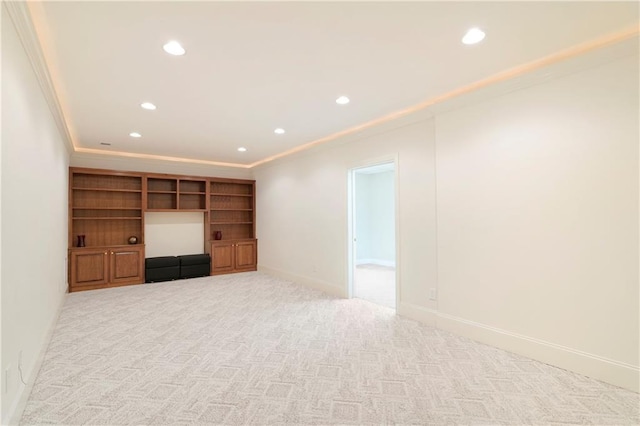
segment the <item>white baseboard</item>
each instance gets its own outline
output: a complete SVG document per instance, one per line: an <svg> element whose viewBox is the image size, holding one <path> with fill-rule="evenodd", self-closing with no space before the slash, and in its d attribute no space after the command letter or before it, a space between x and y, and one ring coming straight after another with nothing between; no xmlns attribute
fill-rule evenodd
<svg viewBox="0 0 640 426"><path fill-rule="evenodd" d="M407 303L398 303L398 314L458 335L464 336L476 341L496 347L561 368L603 381L636 392L640 392L640 367L542 340L523 335L450 315L431 309Z"/></svg>
<svg viewBox="0 0 640 426"><path fill-rule="evenodd" d="M416 305L407 303L399 302L397 305L397 314L423 323L433 327L437 327L438 311L430 309Z"/></svg>
<svg viewBox="0 0 640 426"><path fill-rule="evenodd" d="M357 259L356 261L356 265L371 264L395 268L396 266L396 262L394 261L385 260L381 259L372 259L366 258L368 259Z"/></svg>
<svg viewBox="0 0 640 426"><path fill-rule="evenodd" d="M437 327L475 340L555 366L606 382L611 384L637 392L640 392L640 367L542 340L445 314L438 312Z"/></svg>
<svg viewBox="0 0 640 426"><path fill-rule="evenodd" d="M340 288L324 281L313 278L290 273L288 272L262 265L258 265L258 271L267 273L274 276L306 286L329 294L337 297L346 298L347 294L346 289Z"/></svg>
<svg viewBox="0 0 640 426"><path fill-rule="evenodd" d="M42 342L40 350L33 365L26 378L27 384L20 383L18 393L6 415L6 422L4 419L2 425L18 425L21 418L34 385L35 380L44 360L45 355L50 342L64 304L68 291L67 289L60 299L56 312L53 316Z"/></svg>

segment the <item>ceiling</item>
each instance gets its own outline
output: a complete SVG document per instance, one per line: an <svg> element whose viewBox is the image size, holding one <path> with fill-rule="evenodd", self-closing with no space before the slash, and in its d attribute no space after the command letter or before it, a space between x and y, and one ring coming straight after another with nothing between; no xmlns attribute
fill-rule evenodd
<svg viewBox="0 0 640 426"><path fill-rule="evenodd" d="M43 2L32 8L41 43L75 149L89 149L212 161L246 166L447 93L510 68L639 24L637 2L364 2L73 2ZM467 29L476 26L486 31L486 40L471 47L460 42ZM170 56L161 47L169 40L177 40L186 48L185 56ZM335 99L344 94L352 100L348 105L337 105ZM157 110L148 112L139 106L146 101L156 104ZM138 131L143 137L134 140L129 134ZM280 136L273 131L279 127L287 131Z"/></svg>

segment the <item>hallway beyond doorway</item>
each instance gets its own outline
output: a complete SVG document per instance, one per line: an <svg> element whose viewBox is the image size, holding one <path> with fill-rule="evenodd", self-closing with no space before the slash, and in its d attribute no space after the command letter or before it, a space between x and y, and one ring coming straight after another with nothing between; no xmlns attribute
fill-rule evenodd
<svg viewBox="0 0 640 426"><path fill-rule="evenodd" d="M383 266L374 264L362 264L356 266L355 270L354 279L353 296L362 299L393 309L396 307L396 300L395 277L396 272L394 267Z"/></svg>

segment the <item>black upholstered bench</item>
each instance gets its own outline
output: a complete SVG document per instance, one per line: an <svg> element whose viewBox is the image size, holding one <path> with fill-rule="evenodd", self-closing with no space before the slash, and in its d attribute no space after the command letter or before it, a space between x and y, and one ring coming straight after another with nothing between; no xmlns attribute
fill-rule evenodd
<svg viewBox="0 0 640 426"><path fill-rule="evenodd" d="M211 259L209 254L195 254L193 255L171 256L155 257L145 259L145 282L159 282L187 278L201 277L210 275Z"/></svg>
<svg viewBox="0 0 640 426"><path fill-rule="evenodd" d="M174 280L180 278L180 262L178 258L174 256L165 256L163 257L145 258L145 282L158 282Z"/></svg>
<svg viewBox="0 0 640 426"><path fill-rule="evenodd" d="M180 263L180 278L190 278L201 277L210 275L211 261L209 254L196 254L192 255L186 255L178 256Z"/></svg>

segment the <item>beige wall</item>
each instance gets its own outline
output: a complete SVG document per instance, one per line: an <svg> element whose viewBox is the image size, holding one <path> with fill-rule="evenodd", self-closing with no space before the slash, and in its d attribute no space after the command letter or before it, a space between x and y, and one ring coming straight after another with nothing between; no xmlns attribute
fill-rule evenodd
<svg viewBox="0 0 640 426"><path fill-rule="evenodd" d="M144 233L145 239L145 257L172 256L195 254L204 253L205 249L204 243L204 213L200 212L151 212L145 213Z"/></svg>
<svg viewBox="0 0 640 426"><path fill-rule="evenodd" d="M12 22L2 5L2 134L1 175L2 235L1 264L2 370L1 409L2 423L6 424L23 396L27 394L19 378L18 361L22 351L21 365L25 380L30 386L34 379L40 354L45 348L66 290L67 208L67 180L68 154Z"/></svg>
<svg viewBox="0 0 640 426"><path fill-rule="evenodd" d="M638 57L617 54L608 64L570 73L563 64L557 77L517 89L504 88L492 97L472 95L473 104L458 102L458 108L431 118L415 116L392 124L257 168L259 268L340 295L347 295L347 170L371 159L398 156L400 298L398 306L399 313L538 359L629 388L638 390ZM428 300L429 288L438 290L438 301Z"/></svg>
<svg viewBox="0 0 640 426"><path fill-rule="evenodd" d="M439 310L450 315L582 352L617 363L620 383L637 388L637 373L623 366L638 366L638 140L638 57L631 57L551 81L547 83L436 117L437 158Z"/></svg>
<svg viewBox="0 0 640 426"><path fill-rule="evenodd" d="M238 178L239 179L250 179L252 176L250 169L230 167L223 167L172 161L141 159L130 157L121 157L96 154L75 153L71 156L70 165L74 167L84 167L102 169L156 173L161 173L210 177Z"/></svg>
<svg viewBox="0 0 640 426"><path fill-rule="evenodd" d="M401 300L413 300L426 306L432 306L421 288L427 283L435 284L435 204L433 157L433 121L418 117L418 121L395 130L374 135L345 144L321 149L307 155L302 155L255 170L257 182L257 228L259 243L259 261L261 269L284 274L289 277L340 295L347 295L347 171L351 168L386 160L398 160L398 195L400 202L399 218L401 225L397 239L401 253L399 267L402 283Z"/></svg>

